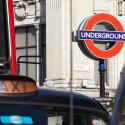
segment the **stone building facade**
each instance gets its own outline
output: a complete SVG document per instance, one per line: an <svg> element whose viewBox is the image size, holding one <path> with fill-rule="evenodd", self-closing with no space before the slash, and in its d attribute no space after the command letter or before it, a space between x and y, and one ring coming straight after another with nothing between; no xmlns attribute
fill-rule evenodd
<svg viewBox="0 0 125 125"><path fill-rule="evenodd" d="M70 2L71 0L14 0L15 23L16 35L17 58L22 55L29 56L35 55L39 55L41 58L27 58L26 61L33 61L37 62L40 61L41 63L40 65L28 64L20 64L20 74L26 75L32 77L37 81L38 85L43 84L48 87L61 88L67 89L69 86L71 66L70 59L70 44L71 40L70 36L70 32L74 31L76 31L81 21L87 17L94 14L99 13L108 13L113 15L119 19L121 23L125 26L125 0L72 0L72 13L71 13L70 8L71 7ZM99 81L98 62L90 59L83 55L78 47L77 43L73 41L72 46L73 53L72 54L73 58L72 59L73 83L73 90L77 91L81 93L96 97L99 96ZM125 49L121 49L123 50L116 56L106 61L106 80L105 84L106 88L106 92L109 93L109 96L114 96L119 83L120 75L125 63ZM70 17L70 13L72 16L72 20ZM71 25L71 19L72 21L72 28Z"/></svg>
<svg viewBox="0 0 125 125"><path fill-rule="evenodd" d="M99 73L98 68L99 62L88 58L81 52L77 44L77 42L72 41L70 33L76 31L78 28L81 22L88 17L98 13L108 13L114 16L118 19L119 19L125 29L125 0L72 0L72 4L71 5L71 0L46 0L46 34L46 46L47 52L46 56L47 60L46 66L47 64L47 70L46 79L51 83L50 85L54 87L68 87L68 84L70 80L71 74L71 66L72 68L73 89L77 91L91 96L99 96ZM106 60L106 75L105 82L106 92L109 93L109 97L114 95L119 83L120 75L122 69L125 64L125 48L123 48L121 52L116 56L110 59ZM99 25L101 26L95 27L100 30L104 29L108 29L110 27L106 27ZM71 41L72 43L72 54L70 53L71 51ZM103 46L99 45L97 46L101 47ZM72 57L72 63L71 60L71 55Z"/></svg>
<svg viewBox="0 0 125 125"><path fill-rule="evenodd" d="M40 58L41 59L43 54L44 54L43 49L45 38L45 0L15 0L13 1L14 6L15 20L16 41L17 53L17 58L20 56L29 56L26 58L21 60L24 60L22 61L35 62L40 62ZM43 77L40 77L40 73L44 72L42 71L43 63L41 65L31 64L20 64L20 74L29 76L33 78L37 81L38 85L40 82L41 81L43 81ZM37 55L41 57L39 58L29 57L30 56L35 56ZM42 54L38 54L41 53L43 53ZM44 31L44 35L43 33Z"/></svg>

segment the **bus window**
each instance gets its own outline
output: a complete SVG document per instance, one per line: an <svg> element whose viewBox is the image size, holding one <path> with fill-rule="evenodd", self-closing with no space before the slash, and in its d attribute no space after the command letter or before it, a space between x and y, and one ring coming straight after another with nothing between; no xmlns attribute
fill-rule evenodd
<svg viewBox="0 0 125 125"><path fill-rule="evenodd" d="M14 22L13 5L13 1L11 0L0 0L0 73L3 74L16 74L17 70L16 72L16 54L15 39L15 35Z"/></svg>
<svg viewBox="0 0 125 125"><path fill-rule="evenodd" d="M7 16L7 12L6 7L7 9L6 5L7 7L6 2L6 0L0 0L0 62L3 61L8 61L9 55L9 45L8 34L9 36L8 31L8 22L7 19L8 21Z"/></svg>

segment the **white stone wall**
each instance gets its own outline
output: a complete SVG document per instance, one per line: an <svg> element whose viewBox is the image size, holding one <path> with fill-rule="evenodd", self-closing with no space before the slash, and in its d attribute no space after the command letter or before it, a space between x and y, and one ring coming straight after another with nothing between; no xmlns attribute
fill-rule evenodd
<svg viewBox="0 0 125 125"><path fill-rule="evenodd" d="M46 29L47 33L46 37L47 51L47 79L51 80L56 79L61 79L63 83L68 83L68 82L70 78L70 49L69 51L70 43L70 16L70 10L69 12L70 5L69 7L70 1L68 0L47 0L46 3L46 24L47 28ZM80 51L76 42L73 43L73 78L75 83L81 84L84 80L91 84L92 83L93 85L94 81L94 76L93 71L94 73L93 61L85 57ZM73 4L72 9L73 9L72 14L73 15L72 20L73 25L72 30L72 31L76 30L83 19L93 14L93 4L92 0L86 0L86 2L79 0L73 0ZM58 80L53 83L57 82L58 84ZM82 9L82 8L86 8L87 9Z"/></svg>
<svg viewBox="0 0 125 125"><path fill-rule="evenodd" d="M46 0L46 24L47 28L46 29L47 33L46 37L47 47L47 79L51 81L51 80L55 79L56 80L52 83L59 83L58 79L59 79L63 82L61 83L66 83L69 81L70 75L70 54L69 50L70 40L70 12L69 5L70 0ZM123 25L124 27L125 25L125 1L123 0L72 0L72 31L76 31L79 25L83 19L97 13L109 13L113 15L119 19ZM84 84L89 87L97 88L96 85L95 80L94 78L96 74L94 74L94 61L84 56L79 49L77 43L73 43L73 77L74 83L77 83L76 86L77 87L82 84ZM109 86L106 88L115 89L116 89L118 85L120 76L120 73L123 67L125 61L124 56L125 58L125 49L123 49L118 55L113 58L112 58L107 61L107 68L108 66L107 73L107 81L106 81Z"/></svg>
<svg viewBox="0 0 125 125"><path fill-rule="evenodd" d="M47 65L47 78L48 85L54 85L49 83L54 83L56 86L63 87L68 87L68 83L70 78L70 53L69 49L70 43L70 21L71 23L70 16L70 6L69 4L70 0L18 0L14 0L15 23L16 26L18 27L22 26L33 25L42 23L46 23L46 49L47 49L46 53ZM123 0L72 0L72 31L76 30L83 19L92 15L96 13L103 13L101 12L109 13L115 16L120 20L124 27L125 25L125 1ZM95 67L94 66L94 61L84 56L79 49L79 48L76 42L72 42L73 48L73 76L74 86L75 87L79 88L83 86L90 88L94 88L98 89L98 86L96 86L95 78L96 74L94 74ZM113 58L109 59L107 62L107 84L109 84L108 88L112 89L116 89L118 85L121 71L125 62L125 49L123 49L118 55ZM45 7L46 4L46 9Z"/></svg>

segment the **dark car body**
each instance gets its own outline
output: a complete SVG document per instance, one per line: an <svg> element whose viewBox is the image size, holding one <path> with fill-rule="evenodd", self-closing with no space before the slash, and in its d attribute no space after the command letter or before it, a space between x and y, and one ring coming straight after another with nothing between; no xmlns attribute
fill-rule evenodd
<svg viewBox="0 0 125 125"><path fill-rule="evenodd" d="M35 81L27 77L21 76L17 76L7 75L5 76L0 76L0 125L9 125L13 124L26 125L69 125L96 125L94 124L106 125L109 121L109 116L106 110L95 100L91 98L84 95L68 91L56 90L55 89L43 88L42 87L37 89L35 85Z"/></svg>
<svg viewBox="0 0 125 125"><path fill-rule="evenodd" d="M116 99L113 112L112 115L112 116L111 120L110 125L125 125L125 71L123 71L121 75L121 77L119 85L117 92Z"/></svg>
<svg viewBox="0 0 125 125"><path fill-rule="evenodd" d="M36 116L31 116L36 113L35 112L39 114L38 116L39 120L33 120L38 122L34 123L39 125L41 125L43 120L43 116L41 115L45 114L49 116L46 117L53 115L51 116L55 117L59 116L63 117L63 121L67 121L66 125L69 124L70 124L70 105L71 107L70 100L71 93L70 92L62 91L58 91L53 89L43 88L39 88L39 90L33 94L31 95L18 95L14 97L12 96L1 96L0 99L0 111L2 107L3 112L5 112L8 114L9 111L11 115L17 115L26 114L24 113L30 112L29 115L34 118L37 119ZM109 116L105 109L97 102L94 100L86 96L79 94L73 93L73 120L75 125L80 124L82 125L83 120L83 118L86 123L86 125L91 118L98 118L102 119L105 123L107 123L109 119L108 120ZM48 124L48 120L44 120L46 124ZM19 112L16 114L15 113L15 112ZM80 123L77 122L79 121Z"/></svg>

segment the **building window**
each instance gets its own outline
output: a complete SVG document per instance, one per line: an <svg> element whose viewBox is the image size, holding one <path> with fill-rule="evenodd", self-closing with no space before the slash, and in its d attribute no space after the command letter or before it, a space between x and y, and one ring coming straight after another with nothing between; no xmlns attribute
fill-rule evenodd
<svg viewBox="0 0 125 125"><path fill-rule="evenodd" d="M42 84L45 80L46 76L46 26L47 25L43 24L41 25L40 26L40 47L39 45L40 54L41 62L42 62L40 66L40 80Z"/></svg>
<svg viewBox="0 0 125 125"><path fill-rule="evenodd" d="M30 26L26 27L20 27L16 28L16 43L17 55L17 59L20 56L31 56L31 55L35 56L36 54L36 34L35 27L33 26ZM30 77L34 79L35 81L36 79L36 68L37 64L21 63L20 65L19 74L21 75L25 75ZM30 61L35 62L36 62L36 58L27 58L23 59L23 61L30 62Z"/></svg>

